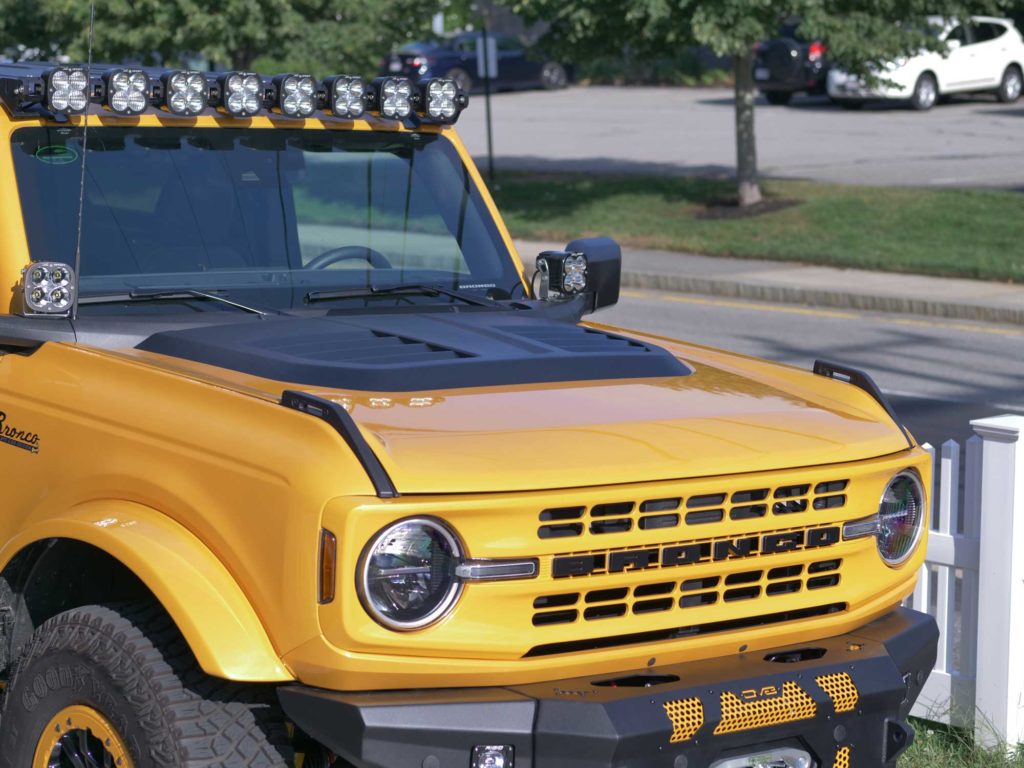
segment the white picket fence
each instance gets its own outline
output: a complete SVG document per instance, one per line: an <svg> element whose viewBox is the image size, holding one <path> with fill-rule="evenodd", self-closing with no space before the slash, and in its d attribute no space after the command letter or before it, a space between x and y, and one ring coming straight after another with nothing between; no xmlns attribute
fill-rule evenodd
<svg viewBox="0 0 1024 768"><path fill-rule="evenodd" d="M1024 416L1001 416L970 422L976 434L963 447L951 440L942 445L937 456L933 450L935 485L932 495L932 524L926 558L915 592L907 602L913 608L933 614L941 631L936 665L912 713L916 716L973 730L980 741L988 745L1024 743L1024 440Z"/></svg>

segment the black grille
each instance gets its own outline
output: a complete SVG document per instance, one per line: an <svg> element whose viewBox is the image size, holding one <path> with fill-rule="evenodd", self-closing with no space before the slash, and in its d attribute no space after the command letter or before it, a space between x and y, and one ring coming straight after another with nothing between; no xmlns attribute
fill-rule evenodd
<svg viewBox="0 0 1024 768"><path fill-rule="evenodd" d="M584 621L621 617L629 613L646 614L711 605L721 602L734 602L794 593L804 590L819 590L837 586L840 582L841 558L811 562L805 570L802 564L737 572L721 576L709 576L681 580L669 580L630 587L622 586L575 592L562 592L539 597L534 600L533 625L540 626L574 623L580 618L578 611L554 610L583 603L588 607L583 614Z"/></svg>
<svg viewBox="0 0 1024 768"><path fill-rule="evenodd" d="M847 496L842 493L849 485L849 480L835 480L818 483L811 491L811 484L794 484L773 488L756 488L717 493L708 493L686 497L672 497L641 500L623 500L615 502L545 509L539 515L538 537L542 539L578 537L588 534L597 536L628 532L636 528L643 530L656 530L721 522L727 516L732 520L746 520L763 518L769 515L792 515L814 510L831 510L846 506ZM685 507L686 513L678 512Z"/></svg>

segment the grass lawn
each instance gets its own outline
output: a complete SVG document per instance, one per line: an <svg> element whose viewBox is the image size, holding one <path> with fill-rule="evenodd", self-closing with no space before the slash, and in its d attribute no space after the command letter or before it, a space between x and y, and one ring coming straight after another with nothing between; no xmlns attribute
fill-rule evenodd
<svg viewBox="0 0 1024 768"><path fill-rule="evenodd" d="M968 734L913 718L912 723L916 733L914 742L898 762L898 768L1024 768L1024 749L1019 747L1008 752L1001 750L988 750L975 746Z"/></svg>
<svg viewBox="0 0 1024 768"><path fill-rule="evenodd" d="M755 216L738 218L700 218L695 215L711 204L735 195L735 184L729 180L677 177L602 176L591 174L548 175L521 173L500 175L497 201L515 238L567 241L579 236L608 235L626 245L713 255L798 261L816 264L1007 281L1024 282L1024 193L1001 191L854 187L798 181L766 181L762 188L768 201L794 200L799 204Z"/></svg>

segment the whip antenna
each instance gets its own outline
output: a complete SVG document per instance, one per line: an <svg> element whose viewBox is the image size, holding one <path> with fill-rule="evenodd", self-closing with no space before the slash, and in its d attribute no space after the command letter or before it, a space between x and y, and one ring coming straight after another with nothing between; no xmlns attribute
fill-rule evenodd
<svg viewBox="0 0 1024 768"><path fill-rule="evenodd" d="M80 280L81 247L83 224L84 202L84 192L86 177L86 163L88 147L89 111L89 103L87 99L83 123L82 158L80 180L80 190L74 261L74 275ZM93 38L95 11L95 4L91 2L88 33L88 46L86 76L89 92L92 88L91 71L93 52ZM71 319L77 319L79 299L79 291L75 290L73 296Z"/></svg>

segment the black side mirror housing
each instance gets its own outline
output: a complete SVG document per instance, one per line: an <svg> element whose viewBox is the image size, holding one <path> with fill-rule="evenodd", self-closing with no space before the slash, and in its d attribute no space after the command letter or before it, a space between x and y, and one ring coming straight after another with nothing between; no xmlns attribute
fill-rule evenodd
<svg viewBox="0 0 1024 768"><path fill-rule="evenodd" d="M565 251L584 254L587 261L587 284L586 291L592 299L591 311L615 305L619 298L621 279L621 248L615 240L605 237L577 239L567 244Z"/></svg>

